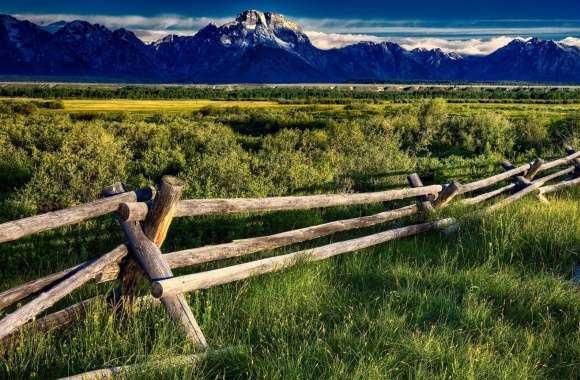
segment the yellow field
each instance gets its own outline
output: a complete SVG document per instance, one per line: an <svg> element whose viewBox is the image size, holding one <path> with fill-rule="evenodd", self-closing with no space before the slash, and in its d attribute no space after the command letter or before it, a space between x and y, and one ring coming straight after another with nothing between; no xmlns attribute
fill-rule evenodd
<svg viewBox="0 0 580 380"><path fill-rule="evenodd" d="M253 108L301 108L310 105L306 104L280 104L275 101L259 101L255 100L243 101L221 101L201 99L149 100L117 99L69 99L63 101L65 108L61 110L41 110L41 112L127 112L144 113L167 112L188 112L198 110L207 106L222 108L230 107ZM461 115L467 115L478 112L485 111L497 112L512 117L524 116L533 113L547 117L560 116L567 114L580 112L580 103L570 104L544 104L522 103L469 103L449 103L448 107L450 114ZM407 106L403 103L394 103L386 101L378 104L369 104L367 109L393 111ZM315 104L318 111L336 112L344 109L344 105L328 104ZM41 100L43 99L16 98L0 98L25 101L30 100Z"/></svg>
<svg viewBox="0 0 580 380"><path fill-rule="evenodd" d="M232 107L237 106L247 108L259 108L279 106L278 103L270 101L223 101L201 100L141 100L119 99L104 100L82 99L74 99L72 100L63 100L65 107L64 111L71 112L118 112L122 111L129 112L177 112L198 110L206 106L223 107Z"/></svg>

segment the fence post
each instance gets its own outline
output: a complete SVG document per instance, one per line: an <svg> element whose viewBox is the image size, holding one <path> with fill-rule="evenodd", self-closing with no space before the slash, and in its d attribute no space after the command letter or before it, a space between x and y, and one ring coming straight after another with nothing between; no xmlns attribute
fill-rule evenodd
<svg viewBox="0 0 580 380"><path fill-rule="evenodd" d="M121 262L119 265L119 276L121 283L113 292L109 298L109 300L112 304L116 304L123 298L125 300L131 300L134 298L136 286L140 278L144 278L142 272L132 255L127 255ZM124 184L117 182L104 188L100 194L104 197L108 197L125 192ZM117 220L123 228L124 221L118 217L118 212L115 213ZM152 194L151 199L155 198L155 189L151 187Z"/></svg>
<svg viewBox="0 0 580 380"><path fill-rule="evenodd" d="M433 205L430 203L435 199L430 196L417 196L417 200L420 210L425 213L431 213L434 209ZM409 185L414 188L418 187L422 187L424 186L418 174L416 173L411 173L407 178Z"/></svg>
<svg viewBox="0 0 580 380"><path fill-rule="evenodd" d="M461 185L458 181L453 181L453 182L446 184L443 190L439 194L438 198L435 202L435 208L443 208L447 206L453 199L457 195L458 195L461 189Z"/></svg>
<svg viewBox="0 0 580 380"><path fill-rule="evenodd" d="M515 186L516 187L509 192L513 193L518 191L525 187L526 178L522 176L518 176L514 177L511 177L511 181ZM510 161L504 160L501 165L504 171L509 171L514 169L515 167Z"/></svg>
<svg viewBox="0 0 580 380"><path fill-rule="evenodd" d="M180 197L183 186L182 182L173 177L164 176L159 187L156 197L148 214L143 226L138 222L123 222L122 226L127 236L133 254L151 281L173 277L172 271L163 257L159 247L163 242L173 217L176 205ZM161 301L175 322L183 328L188 338L200 349L207 349L207 343L184 296L178 295L161 298Z"/></svg>
<svg viewBox="0 0 580 380"><path fill-rule="evenodd" d="M575 168L575 170L573 174L573 178L577 178L580 177L580 158L575 158L573 161ZM565 149L567 155L571 155L575 153L576 153L575 149L570 146L566 146Z"/></svg>
<svg viewBox="0 0 580 380"><path fill-rule="evenodd" d="M528 180L532 180L534 177L539 171L543 164L545 163L544 160L538 157L531 163L530 168L526 173L524 177Z"/></svg>

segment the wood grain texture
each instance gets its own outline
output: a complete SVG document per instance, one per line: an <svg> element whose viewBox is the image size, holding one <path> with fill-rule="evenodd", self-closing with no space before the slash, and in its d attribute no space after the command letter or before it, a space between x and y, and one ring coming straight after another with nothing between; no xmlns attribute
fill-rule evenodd
<svg viewBox="0 0 580 380"><path fill-rule="evenodd" d="M141 226L136 222L126 222L123 228L129 241L129 245L133 254L151 281L155 281L173 277L170 267L165 261L159 248L151 241L147 237L142 230ZM203 349L207 348L207 343L183 295L163 297L161 301L169 313L176 324L182 327L188 337L198 348Z"/></svg>
<svg viewBox="0 0 580 380"><path fill-rule="evenodd" d="M532 180L535 176L535 175L539 173L541 168L545 163L545 161L544 160L540 158L536 158L530 165L530 169L526 172L524 177L529 180Z"/></svg>
<svg viewBox="0 0 580 380"><path fill-rule="evenodd" d="M125 222L121 225L126 234L131 251L139 264L151 281L173 277L172 271L166 262L158 246L146 235L145 231L161 244L173 216L172 210L179 199L183 187L176 181L169 177L163 177L162 181L151 209L157 211L150 213L143 228L138 222ZM200 349L207 349L208 345L183 294L161 298L161 302L165 307L175 323L183 329L187 337Z"/></svg>
<svg viewBox="0 0 580 380"><path fill-rule="evenodd" d="M508 205L522 198L528 194L532 193L537 192L539 188L549 181L561 176L568 174L574 171L574 167L570 167L560 171L541 178L535 180L525 187L524 188L505 198L493 205L488 207L485 212L489 213L495 211ZM523 181L526 179L522 177Z"/></svg>
<svg viewBox="0 0 580 380"><path fill-rule="evenodd" d="M140 282L143 281L144 275L132 255L127 255L122 260L117 267L119 267L115 274L120 277L120 284L115 289L113 293L113 300L119 300L124 297L130 299L135 299L137 289ZM106 187L102 191L102 195L105 197L110 197L125 192L124 184L118 182ZM119 210L124 203L122 203L116 211L115 217L123 229L126 223L119 218ZM104 272L111 273L108 267Z"/></svg>
<svg viewBox="0 0 580 380"><path fill-rule="evenodd" d="M544 163L539 171L543 171L551 169L560 166L565 165L573 161L577 158L580 158L580 151L571 154L563 158L548 162Z"/></svg>
<svg viewBox="0 0 580 380"><path fill-rule="evenodd" d="M175 209L181 195L183 189L184 183L175 177L169 176L164 176L161 181L157 196L152 204L151 208L148 212L143 226L143 230L146 236L160 248L165 239L172 220L175 213Z"/></svg>
<svg viewBox="0 0 580 380"><path fill-rule="evenodd" d="M156 281L152 286L152 293L154 297L159 297L208 288L240 280L254 276L281 270L296 265L297 263L323 260L341 254L356 251L383 243L392 240L425 232L436 228L448 226L454 223L455 219L444 219L436 221L399 228L359 238L335 243L311 249L273 257L210 271Z"/></svg>
<svg viewBox="0 0 580 380"><path fill-rule="evenodd" d="M574 186L580 185L580 177L571 180L563 181L559 183L551 185L541 187L539 190L540 194L544 194L543 195L547 194L568 188Z"/></svg>
<svg viewBox="0 0 580 380"><path fill-rule="evenodd" d="M505 172L483 179L472 182L467 184L463 184L460 193L462 194L476 190L488 187L501 181L521 174L529 171L532 166L533 165L528 163L518 167L511 167L504 166ZM537 169L537 172L548 170L560 166L565 165L577 158L580 157L580 152L575 152L563 158L547 162L546 162ZM511 165L509 162L505 163Z"/></svg>
<svg viewBox="0 0 580 380"><path fill-rule="evenodd" d="M505 171L504 172L487 178L472 182L461 186L460 194L462 194L491 186L506 179L516 176L525 172L530 169L530 164L527 164Z"/></svg>
<svg viewBox="0 0 580 380"><path fill-rule="evenodd" d="M440 209L445 207L460 193L461 189L461 183L454 181L453 182L445 186L439 195L435 203L435 208Z"/></svg>
<svg viewBox="0 0 580 380"><path fill-rule="evenodd" d="M332 207L376 203L415 197L423 195L436 197L443 187L439 185L432 185L418 188L389 190L380 192L324 195L297 196L262 198L203 199L183 200L177 204L174 217L180 217L217 214L246 213L252 213ZM126 220L136 221L145 219L148 211L147 204L143 203L128 204L127 209L131 211Z"/></svg>
<svg viewBox="0 0 580 380"><path fill-rule="evenodd" d="M137 191L129 192L117 195L74 207L17 220L0 224L0 243L15 240L36 233L61 227L78 223L83 221L101 216L116 211L120 203L129 202L142 201L147 199L152 196L151 189L147 188Z"/></svg>
<svg viewBox="0 0 580 380"><path fill-rule="evenodd" d="M250 238L217 245L196 248L173 252L163 256L172 269L231 258L303 242L326 236L339 232L368 227L417 214L418 210L418 205L411 205L405 207L368 216L335 221L327 223L284 232L272 235Z"/></svg>
<svg viewBox="0 0 580 380"><path fill-rule="evenodd" d="M239 240L227 243L183 250L164 254L163 257L172 269L195 265L203 263L231 258L290 245L330 235L338 232L367 227L417 214L419 206L412 205L387 211L373 215L336 221L271 235ZM80 268L92 263L88 261L74 267L26 283L0 293L0 310L13 304L63 279ZM99 283L112 281L118 278L120 274L120 263L116 262L106 267L96 274L94 280ZM125 284L124 289L131 285ZM125 268L125 273L129 270Z"/></svg>
<svg viewBox="0 0 580 380"><path fill-rule="evenodd" d="M425 213L433 212L434 208L430 201L436 198L428 199L426 195L422 195L417 197L417 202L421 211ZM413 188L419 188L424 186L421 179L417 173L411 173L407 178L408 184Z"/></svg>
<svg viewBox="0 0 580 380"><path fill-rule="evenodd" d="M516 188L516 183L510 183L510 184L489 192L473 197L460 200L460 204L465 205L473 205L478 204L485 201L505 192L511 191Z"/></svg>
<svg viewBox="0 0 580 380"><path fill-rule="evenodd" d="M23 299L52 285L58 281L63 279L72 273L90 264L90 261L89 261L73 267L41 278L30 281L13 288L7 290L0 293L0 310L1 310Z"/></svg>
<svg viewBox="0 0 580 380"><path fill-rule="evenodd" d="M13 288L0 293L0 310L13 304L33 294L48 288L53 285L66 278L80 269L85 267L95 260L90 260L71 268L30 281ZM118 278L120 261L110 264L101 271L95 274L94 280L98 282L106 282ZM116 183L103 189L103 196L108 200L125 192L122 183ZM142 199L149 197L155 194L155 189L148 187L132 192Z"/></svg>
<svg viewBox="0 0 580 380"><path fill-rule="evenodd" d="M70 293L95 277L95 274L111 263L117 262L128 253L125 245L121 245L95 260L88 265L78 270L69 277L65 279L41 294L36 298L7 316L0 321L0 339L8 335L32 319L37 315L50 307Z"/></svg>

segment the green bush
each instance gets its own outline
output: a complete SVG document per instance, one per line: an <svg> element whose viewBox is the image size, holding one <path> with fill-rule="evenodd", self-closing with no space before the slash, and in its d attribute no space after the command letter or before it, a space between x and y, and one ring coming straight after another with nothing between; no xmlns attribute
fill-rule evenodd
<svg viewBox="0 0 580 380"><path fill-rule="evenodd" d="M37 106L33 102L16 100L18 101L5 100L1 100L0 103L0 114L17 115L23 115L27 116L37 112Z"/></svg>
<svg viewBox="0 0 580 380"><path fill-rule="evenodd" d="M545 146L549 144L549 139L548 120L537 116L533 116L529 117L526 117L516 121L515 126L517 151L524 151L532 149L538 151L542 151Z"/></svg>
<svg viewBox="0 0 580 380"><path fill-rule="evenodd" d="M97 125L89 126L73 126L67 133L57 150L41 152L36 155L33 173L28 183L11 197L10 202L11 206L21 214L32 214L61 208L93 200L97 198L104 187L114 182L125 180L127 174L125 169L128 156L122 143L101 127Z"/></svg>
<svg viewBox="0 0 580 380"><path fill-rule="evenodd" d="M553 144L557 146L570 145L580 150L580 114L575 114L555 121L550 126L550 132Z"/></svg>
<svg viewBox="0 0 580 380"><path fill-rule="evenodd" d="M495 113L488 112L480 114L476 114L466 118L457 118L448 124L452 134L456 136L464 149L469 152L479 154L490 154L494 153L507 156L511 155L515 142L515 136L513 125L508 119L501 115Z"/></svg>
<svg viewBox="0 0 580 380"><path fill-rule="evenodd" d="M428 152L436 137L440 136L442 127L447 120L447 103L442 99L421 101L418 106L412 106L406 109L394 118L394 124L396 129L401 136L403 146L414 153L423 153Z"/></svg>
<svg viewBox="0 0 580 380"><path fill-rule="evenodd" d="M36 106L40 108L56 110L57 109L63 109L65 108L64 103L62 100L58 99L59 100L39 101L35 102Z"/></svg>

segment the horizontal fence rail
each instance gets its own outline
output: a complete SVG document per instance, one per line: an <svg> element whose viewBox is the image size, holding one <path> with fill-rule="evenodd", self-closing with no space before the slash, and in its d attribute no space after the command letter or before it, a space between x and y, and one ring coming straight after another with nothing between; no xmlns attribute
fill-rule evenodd
<svg viewBox="0 0 580 380"><path fill-rule="evenodd" d="M491 186L502 181L526 172L532 167L532 164L525 164L523 165L485 179L483 179L462 185L460 192L461 194L477 190ZM563 158L542 164L536 171L543 171L564 165L580 157L580 152L575 152Z"/></svg>
<svg viewBox="0 0 580 380"><path fill-rule="evenodd" d="M488 212L494 211L498 209L506 206L522 198L529 193L536 192L542 185L551 180L573 172L574 172L575 168L570 166L569 168L562 170L558 172L536 180L528 184L522 189L504 199L489 207L487 209Z"/></svg>
<svg viewBox="0 0 580 380"><path fill-rule="evenodd" d="M414 235L434 229L449 226L456 221L451 218L399 228L359 238L331 244L315 248L251 262L220 269L157 281L152 284L151 293L157 298L211 287L243 279L261 274L277 271L293 266L301 262L318 261L344 253L352 252L373 246L395 239Z"/></svg>
<svg viewBox="0 0 580 380"><path fill-rule="evenodd" d="M164 255L165 259L172 268L177 268L236 257L252 253L278 248L319 238L339 232L368 227L413 215L418 213L418 205L411 205L402 208L362 217L336 221L323 224L285 232L273 235L239 240L228 243L173 252Z"/></svg>
<svg viewBox="0 0 580 380"><path fill-rule="evenodd" d="M539 189L541 195L542 194L547 194L567 188L580 184L580 177L575 179L561 182L561 183L556 184L547 186L544 186Z"/></svg>
<svg viewBox="0 0 580 380"><path fill-rule="evenodd" d="M0 321L0 338L8 335L16 329L32 319L41 312L47 309L79 287L94 277L94 274L110 263L120 260L127 252L126 246L122 245L95 260L90 264L80 269L71 276L64 280L14 312L10 314Z"/></svg>
<svg viewBox="0 0 580 380"><path fill-rule="evenodd" d="M116 211L121 203L139 201L145 201L154 197L154 188L145 188L139 190L128 192L67 209L47 213L15 221L0 224L0 243L11 241L36 233L74 224L108 214Z"/></svg>
<svg viewBox="0 0 580 380"><path fill-rule="evenodd" d="M416 188L389 190L380 192L324 195L296 196L264 198L211 199L182 200L177 204L174 217L180 217L218 214L247 213L298 210L377 203L429 195L436 196L442 189L442 185L432 185ZM119 211L121 218L126 221L135 221L144 220L148 212L148 207L145 202L122 205Z"/></svg>
<svg viewBox="0 0 580 380"><path fill-rule="evenodd" d="M530 168L530 164L526 164L524 165L507 171L488 178L472 182L461 186L460 193L462 194L470 192L484 188L489 187L497 183L510 178L517 175L524 173Z"/></svg>
<svg viewBox="0 0 580 380"><path fill-rule="evenodd" d="M164 176L158 190L147 188L126 192L120 183L104 189L102 199L79 206L0 224L0 244L33 234L78 223L107 214L114 214L125 234L126 241L104 255L56 273L32 280L0 293L0 310L13 306L14 310L0 321L0 351L12 346L22 325L38 333L66 325L82 318L87 308L105 298L97 296L43 316L32 323L28 323L76 289L90 281L103 282L119 279L119 285L105 301L112 306L126 302L163 305L172 318L199 351L208 351L208 346L183 293L212 287L284 269L303 263L323 260L341 254L354 252L390 241L443 228L447 231L458 226L453 218L424 221L426 217L447 206L459 195L485 189L484 193L461 199L457 203L467 207L479 204L504 194L501 200L468 215L480 215L492 212L532 194L545 203L550 201L543 195L580 185L580 153L567 146L567 156L548 162L538 158L530 163L515 167L505 161L502 173L465 184L454 182L443 185L424 185L416 173L408 176L409 188L374 192L261 198L205 199L179 200L183 184L176 178ZM264 236L259 236L161 254L161 248L173 217L297 210L388 202L413 197L413 204L369 215L334 221ZM412 216L421 223L387 230L361 237L203 272L175 277L171 270L220 260L224 260L305 242L342 232L371 227ZM135 283L140 278L148 281L152 296L141 297L135 294ZM115 373L115 368L88 372L87 376ZM19 308L12 305L28 298L33 298ZM495 189L490 187L507 180L512 181ZM551 171L543 177L534 178L544 171ZM548 183L565 176L559 183ZM571 165L557 171L551 169Z"/></svg>

